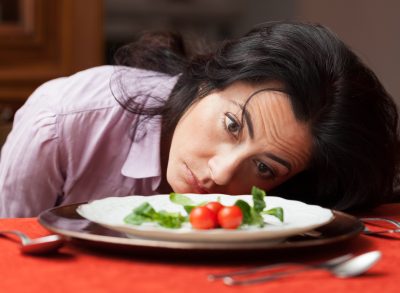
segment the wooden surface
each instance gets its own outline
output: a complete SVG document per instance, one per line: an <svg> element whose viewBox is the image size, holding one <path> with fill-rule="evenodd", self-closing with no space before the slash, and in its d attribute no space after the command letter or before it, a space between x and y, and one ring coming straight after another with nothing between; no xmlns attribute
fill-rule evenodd
<svg viewBox="0 0 400 293"><path fill-rule="evenodd" d="M21 105L37 86L48 80L61 76L69 75L80 70L98 65L103 64L104 47L103 26L103 5L101 0L20 0L19 12L21 20L14 22L4 22L0 24L0 107L16 108L11 105Z"/></svg>

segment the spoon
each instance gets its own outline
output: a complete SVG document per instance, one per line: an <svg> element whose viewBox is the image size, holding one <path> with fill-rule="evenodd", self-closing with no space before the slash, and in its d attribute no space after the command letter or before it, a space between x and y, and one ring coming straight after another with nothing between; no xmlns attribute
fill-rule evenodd
<svg viewBox="0 0 400 293"><path fill-rule="evenodd" d="M0 235L4 235L11 234L18 236L21 241L21 252L25 254L45 254L52 253L56 251L64 245L65 239L58 235L51 235L37 238L33 239L29 238L26 234L16 230L8 230L6 231L0 231Z"/></svg>
<svg viewBox="0 0 400 293"><path fill-rule="evenodd" d="M277 278L305 271L315 269L323 269L327 270L331 273L337 277L344 278L352 277L360 275L365 272L380 259L381 255L381 251L372 251L356 256L357 257L348 258L347 255L342 257L336 258L332 260L319 264L315 265L307 265L303 268L286 271L278 272L262 277L243 279L237 279L232 276L228 276L223 278L224 283L228 285L243 285L259 283L277 279ZM342 261L339 259L342 258Z"/></svg>

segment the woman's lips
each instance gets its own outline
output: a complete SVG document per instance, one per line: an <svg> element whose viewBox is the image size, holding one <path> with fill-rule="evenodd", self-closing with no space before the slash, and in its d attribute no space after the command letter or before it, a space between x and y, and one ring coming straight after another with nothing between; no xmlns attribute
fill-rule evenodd
<svg viewBox="0 0 400 293"><path fill-rule="evenodd" d="M197 178L196 177L187 165L185 163L186 170L185 179L188 184L193 189L194 193L205 194L209 192L205 189L205 188L201 186Z"/></svg>

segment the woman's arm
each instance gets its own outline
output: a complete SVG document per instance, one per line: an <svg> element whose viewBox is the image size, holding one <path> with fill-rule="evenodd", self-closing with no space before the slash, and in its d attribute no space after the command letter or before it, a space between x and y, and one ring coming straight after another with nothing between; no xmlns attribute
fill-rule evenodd
<svg viewBox="0 0 400 293"><path fill-rule="evenodd" d="M28 103L17 112L12 130L7 139L1 151L0 166L0 217L29 217L36 216L42 211L55 205L57 200L57 197L61 195L64 181L64 175L61 169L58 150L57 116L40 103Z"/></svg>

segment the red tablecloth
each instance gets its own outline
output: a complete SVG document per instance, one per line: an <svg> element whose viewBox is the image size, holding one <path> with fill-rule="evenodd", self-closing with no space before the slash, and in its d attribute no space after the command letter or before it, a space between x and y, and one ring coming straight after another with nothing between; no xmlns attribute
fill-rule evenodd
<svg viewBox="0 0 400 293"><path fill-rule="evenodd" d="M68 244L60 250L59 254L46 257L35 257L20 254L17 243L9 240L0 238L0 292L8 293L17 292L124 292L220 292L297 292L301 291L314 292L399 292L400 264L400 236L391 238L384 238L361 235L356 238L344 244L328 248L328 251L313 253L313 251L301 252L297 259L296 255L289 256L290 260L306 259L319 260L349 252L356 254L371 250L380 250L383 254L382 259L364 275L360 277L345 279L336 278L324 271L310 271L271 282L243 287L229 287L220 282L211 282L207 280L207 273L221 273L249 266L253 263L233 263L229 262L217 263L213 262L207 263L207 260L187 262L170 260L158 260L119 255L108 253ZM0 229L18 229L33 237L45 235L49 233L33 218L21 219L0 219ZM393 204L382 206L367 215L388 216L400 220L400 204Z"/></svg>

